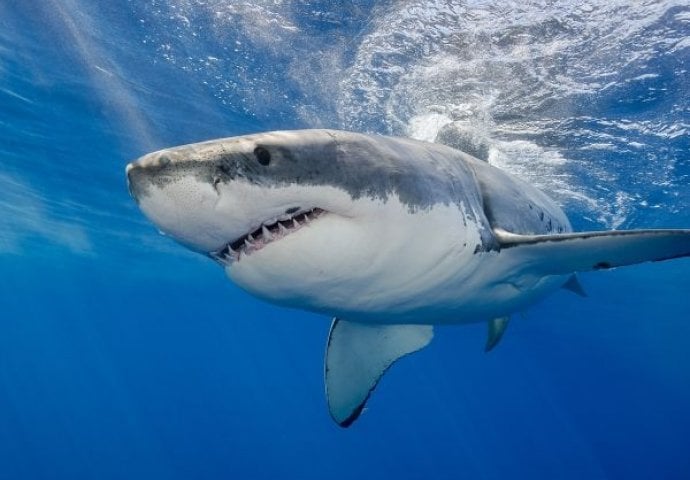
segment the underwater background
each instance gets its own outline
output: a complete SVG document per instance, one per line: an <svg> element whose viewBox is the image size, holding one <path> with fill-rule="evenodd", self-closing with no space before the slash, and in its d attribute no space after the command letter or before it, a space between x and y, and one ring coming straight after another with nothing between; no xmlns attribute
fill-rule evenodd
<svg viewBox="0 0 690 480"><path fill-rule="evenodd" d="M158 234L127 194L124 165L146 152L174 145L265 130L326 127L443 141L471 152L540 187L563 206L576 229L690 228L690 7L686 1L427 1L0 0L0 479L306 479L393 478L416 479L690 479L690 259L581 275L588 299L561 291L514 319L498 349L484 354L485 325L438 328L431 347L398 363L382 381L360 420L345 431L330 420L323 392L322 361L330 319L260 303L231 284L217 265Z"/></svg>

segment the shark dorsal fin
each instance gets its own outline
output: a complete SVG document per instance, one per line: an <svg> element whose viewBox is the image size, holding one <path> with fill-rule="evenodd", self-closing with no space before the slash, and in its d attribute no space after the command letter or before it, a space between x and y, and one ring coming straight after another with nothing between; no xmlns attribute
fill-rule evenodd
<svg viewBox="0 0 690 480"><path fill-rule="evenodd" d="M359 417L371 393L384 373L395 361L428 345L433 336L433 327L429 325L389 325L367 324L344 321L336 318L332 323L327 346L325 362L325 373L326 393L330 414L341 427L348 427Z"/></svg>

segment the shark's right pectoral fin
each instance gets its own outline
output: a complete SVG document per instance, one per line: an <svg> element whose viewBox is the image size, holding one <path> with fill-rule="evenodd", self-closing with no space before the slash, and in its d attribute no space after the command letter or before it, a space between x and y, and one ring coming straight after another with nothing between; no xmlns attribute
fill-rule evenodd
<svg viewBox="0 0 690 480"><path fill-rule="evenodd" d="M690 256L690 230L645 230L581 232L552 235L519 235L495 229L495 234L502 251L512 251L523 265L529 265L547 274L565 274L574 272L606 269L652 261L660 261Z"/></svg>
<svg viewBox="0 0 690 480"><path fill-rule="evenodd" d="M433 336L433 327L429 325L388 325L366 324L345 321L335 318L332 323L327 346L325 362L325 375L326 393L330 414L340 426L347 427L358 418L371 393L387 369L398 359L423 348L430 342Z"/></svg>

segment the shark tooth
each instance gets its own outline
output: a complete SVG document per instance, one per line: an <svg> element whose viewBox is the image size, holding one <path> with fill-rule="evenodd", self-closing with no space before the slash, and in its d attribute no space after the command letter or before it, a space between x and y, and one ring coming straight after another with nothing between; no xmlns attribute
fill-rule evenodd
<svg viewBox="0 0 690 480"><path fill-rule="evenodd" d="M271 240L273 237L271 233L265 225L262 225L262 233L263 237L267 240Z"/></svg>

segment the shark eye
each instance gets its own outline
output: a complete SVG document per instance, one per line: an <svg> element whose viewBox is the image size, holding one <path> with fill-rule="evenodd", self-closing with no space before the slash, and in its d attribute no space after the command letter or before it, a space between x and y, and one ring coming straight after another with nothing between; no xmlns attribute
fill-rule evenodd
<svg viewBox="0 0 690 480"><path fill-rule="evenodd" d="M264 166L268 166L271 160L271 155L269 151L263 147L256 147L254 150L254 155L256 156L257 160L260 164Z"/></svg>

